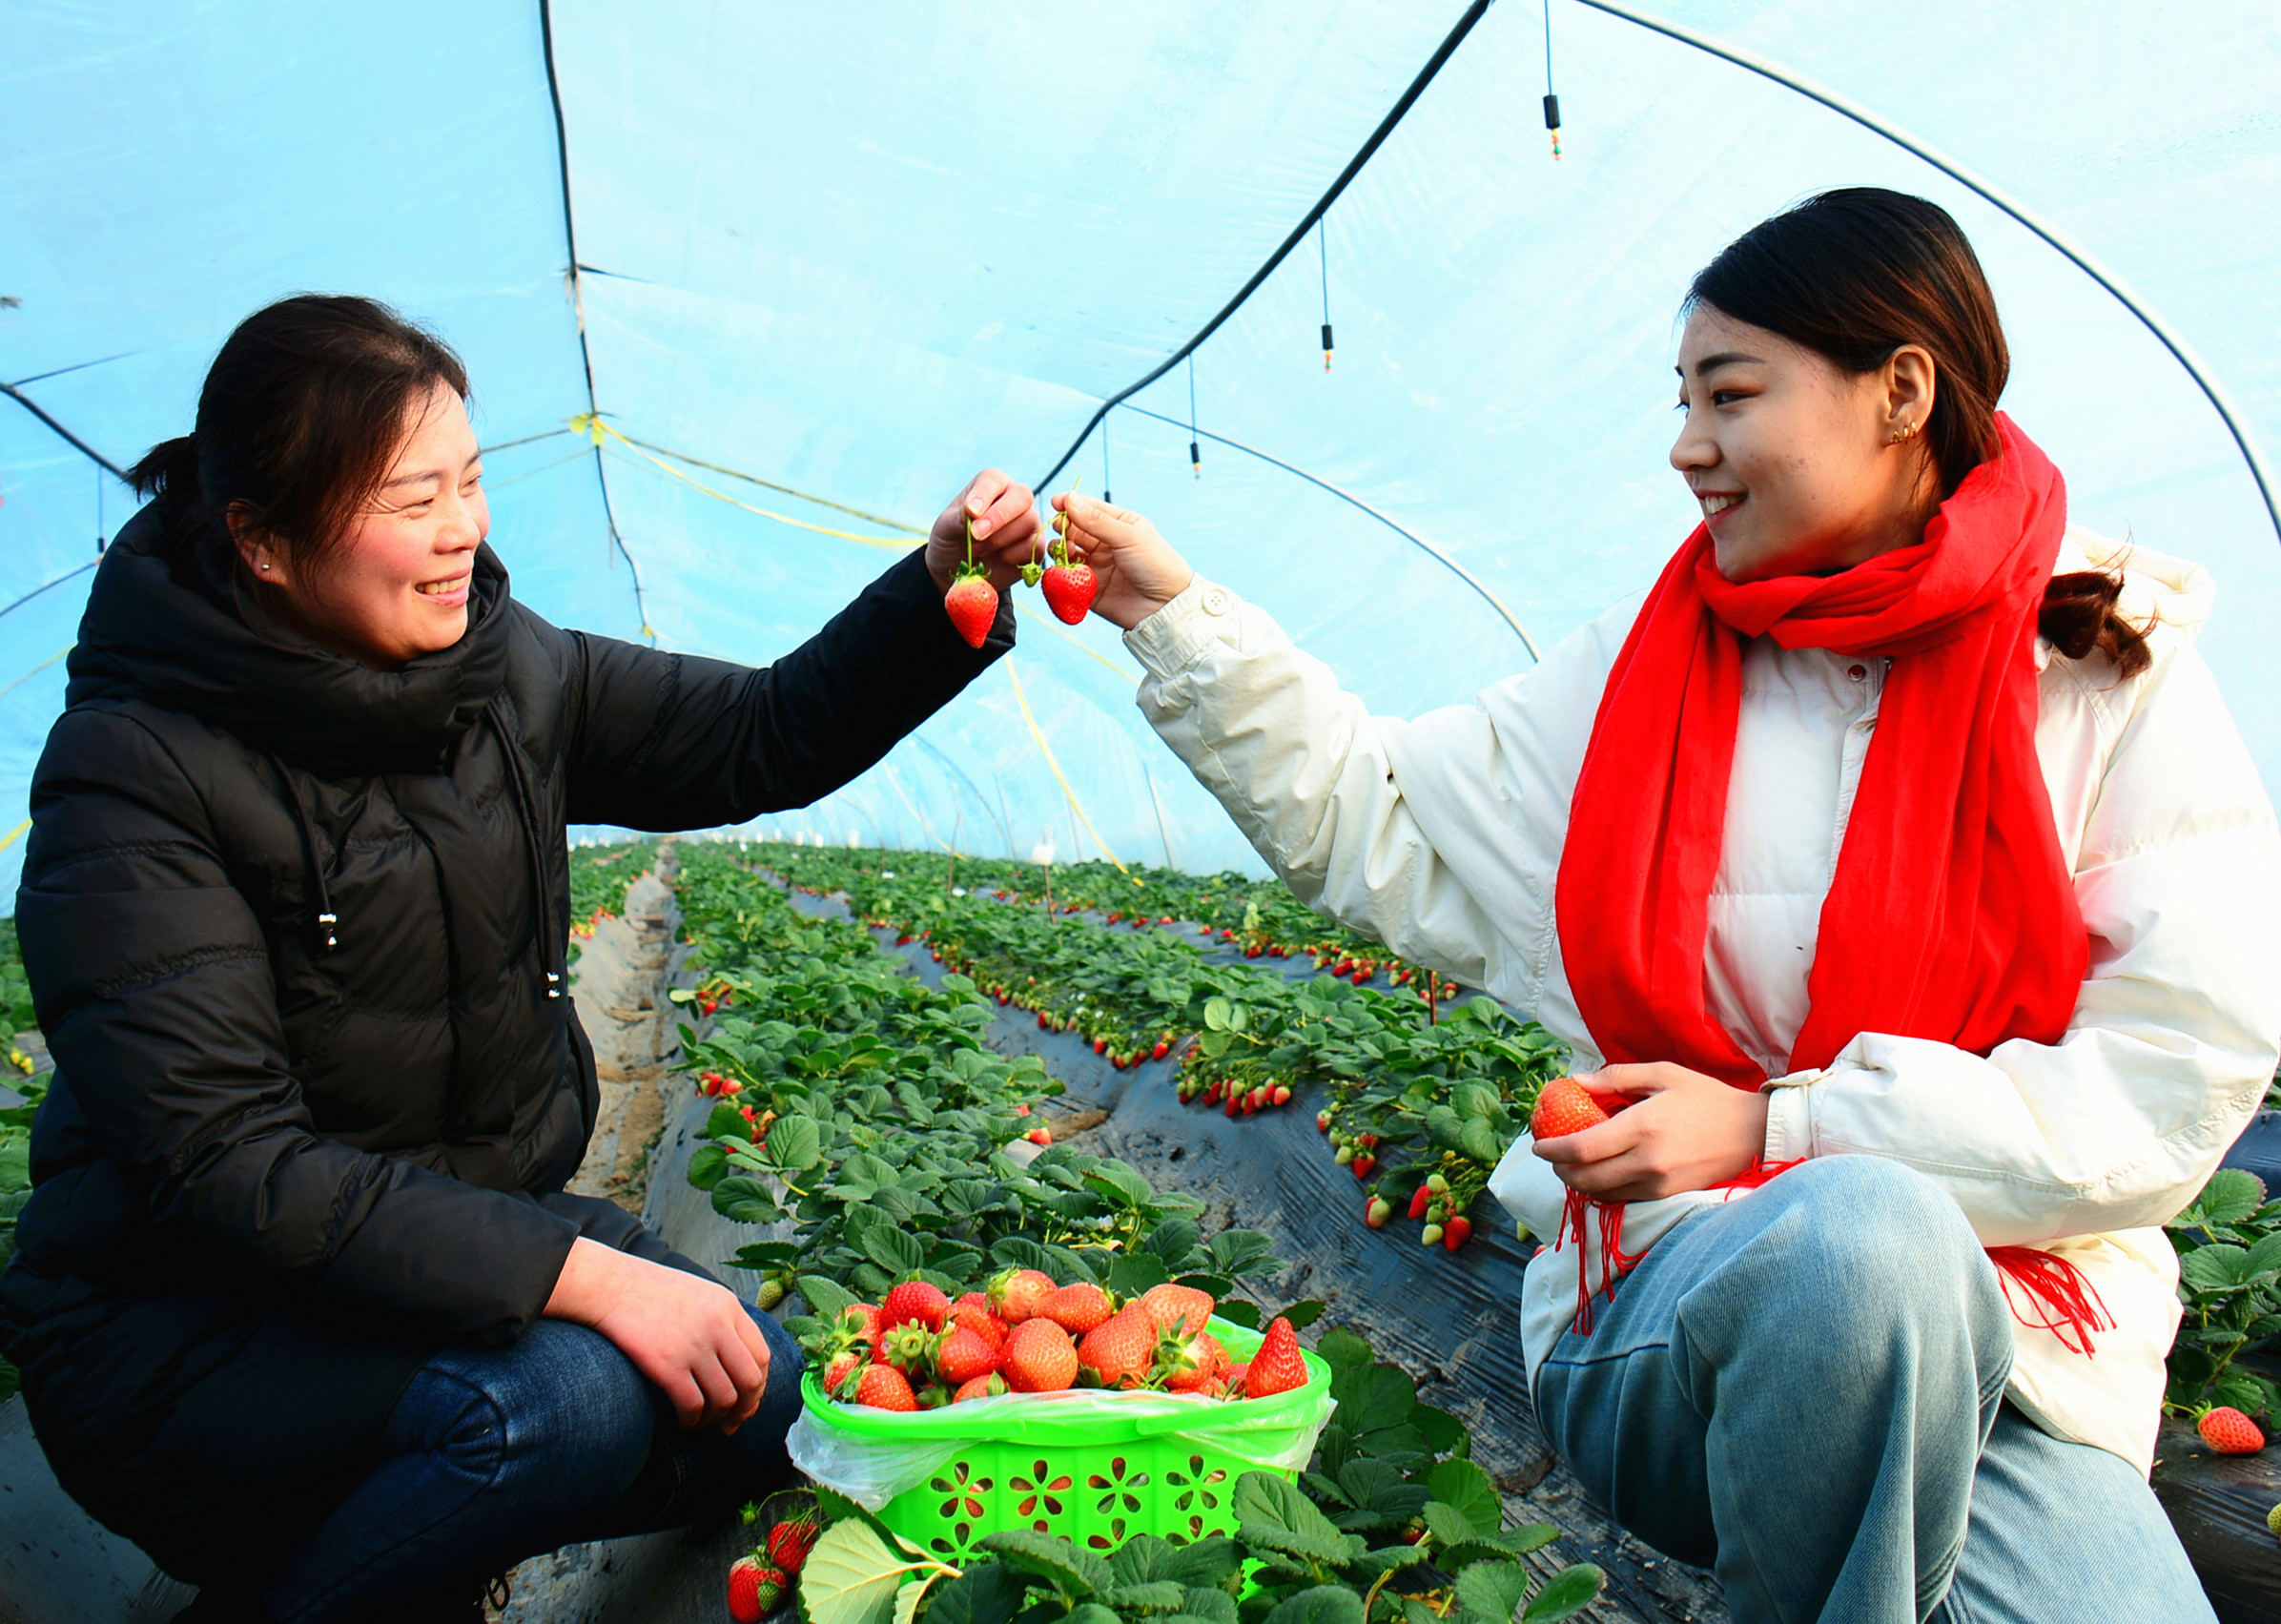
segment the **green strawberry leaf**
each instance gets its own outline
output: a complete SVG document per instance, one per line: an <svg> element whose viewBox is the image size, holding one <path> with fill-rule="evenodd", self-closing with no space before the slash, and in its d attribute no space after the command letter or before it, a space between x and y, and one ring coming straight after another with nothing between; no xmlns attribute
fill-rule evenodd
<svg viewBox="0 0 2281 1624"><path fill-rule="evenodd" d="M801 1602L807 1624L888 1624L894 1615L896 1592L910 1565L906 1556L889 1547L864 1519L851 1518L832 1524L818 1539L800 1574Z"/></svg>
<svg viewBox="0 0 2281 1624"><path fill-rule="evenodd" d="M1496 1533L1502 1523L1502 1503L1494 1483L1481 1468L1469 1460L1451 1459L1438 1464L1428 1476L1428 1487L1434 1500L1449 1505L1467 1518L1477 1533Z"/></svg>
<svg viewBox="0 0 2281 1624"><path fill-rule="evenodd" d="M1602 1570L1592 1564L1576 1564L1552 1576L1531 1601L1522 1614L1522 1624L1554 1624L1572 1616L1598 1597L1605 1584L1605 1575Z"/></svg>
<svg viewBox="0 0 2281 1624"><path fill-rule="evenodd" d="M1072 1601L1091 1599L1112 1586L1112 1573L1104 1560L1075 1546L1071 1541L1022 1529L995 1532L976 1542L977 1548L992 1552L1003 1561L1041 1576Z"/></svg>
<svg viewBox="0 0 2281 1624"><path fill-rule="evenodd" d="M1281 1603L1265 1615L1263 1624L1365 1624L1362 1598L1354 1590L1342 1585L1323 1585L1301 1591Z"/></svg>
<svg viewBox="0 0 2281 1624"><path fill-rule="evenodd" d="M1028 1598L1031 1588L1040 1582L1035 1575L1000 1562L971 1564L959 1578L949 1580L935 1592L927 1615L928 1624L1010 1624Z"/></svg>

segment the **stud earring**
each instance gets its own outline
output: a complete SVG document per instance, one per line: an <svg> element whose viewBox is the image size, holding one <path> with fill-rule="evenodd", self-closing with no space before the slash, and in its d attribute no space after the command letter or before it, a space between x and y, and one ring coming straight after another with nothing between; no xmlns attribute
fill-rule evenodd
<svg viewBox="0 0 2281 1624"><path fill-rule="evenodd" d="M1897 430L1889 438L1889 443L1901 443L1912 439L1918 431L1919 424L1911 423Z"/></svg>

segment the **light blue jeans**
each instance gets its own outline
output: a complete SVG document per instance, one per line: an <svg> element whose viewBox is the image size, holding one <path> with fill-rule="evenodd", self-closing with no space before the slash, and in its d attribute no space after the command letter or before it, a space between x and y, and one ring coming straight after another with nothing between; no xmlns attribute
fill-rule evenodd
<svg viewBox="0 0 2281 1624"><path fill-rule="evenodd" d="M1880 1157L1843 1156L1807 1161L1745 1198L1689 1217L1663 1238L1596 1313L1591 1335L1565 1334L1535 1377L1536 1409L1551 1443L1590 1493L1640 1539L1681 1560L1716 1569L1735 1624L1911 1624L1932 1617L1957 1624L2212 1624L2213 1614L2153 1492L2130 1465L2106 1450L2051 1438L2002 1401L2013 1355L2011 1319L1995 1272L1953 1200L1921 1175Z"/></svg>

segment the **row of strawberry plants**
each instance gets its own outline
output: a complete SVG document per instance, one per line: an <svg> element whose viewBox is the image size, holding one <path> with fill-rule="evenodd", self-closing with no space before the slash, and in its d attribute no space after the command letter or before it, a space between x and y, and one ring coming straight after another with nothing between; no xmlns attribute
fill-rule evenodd
<svg viewBox="0 0 2281 1624"><path fill-rule="evenodd" d="M1096 913L1112 925L1192 922L1254 956L1312 956L1320 968L1366 979L1382 970L1398 984L1425 983L1426 973L1403 961L1375 940L1320 916L1277 879L1254 879L1230 871L1202 875L1145 866L1121 868L1098 860L1051 867L974 856L750 842L753 858L807 886L824 891L853 890L887 872L905 883L995 893L1002 899L1052 904L1060 913Z"/></svg>
<svg viewBox="0 0 2281 1624"><path fill-rule="evenodd" d="M1408 997L1356 988L1330 975L1299 981L1244 965L1209 963L1190 942L1165 932L1125 935L1055 915L942 888L896 870L818 872L807 866L793 871L802 884L839 874L852 880L851 902L867 921L925 941L942 963L972 977L1000 1002L1035 1012L1041 1026L1079 1033L1120 1066L1182 1050L1176 1083L1182 1097L1239 1116L1287 1102L1304 1090L1337 1159L1364 1183L1363 1220L1379 1228L1400 1212L1421 1223L1420 1240L1455 1249L1470 1236L1476 1203L1497 1161L1515 1138L1545 1080L1561 1070L1564 1049L1538 1026L1515 1020L1490 999L1472 998L1440 1020Z"/></svg>
<svg viewBox="0 0 2281 1624"><path fill-rule="evenodd" d="M780 894L716 848L688 847L679 888L690 939L717 1005L708 1031L685 1035L685 1055L715 1102L688 1175L727 1218L750 1223L793 1220L793 1238L746 1245L735 1262L762 1273L765 1303L793 1288L825 1320L910 1278L956 1295L1009 1268L1038 1269L1063 1285L1087 1280L1125 1297L1181 1279L1225 1297L1239 1279L1280 1270L1268 1236L1240 1229L1203 1236L1198 1201L1156 1190L1121 1161L1049 1147L1023 1167L1002 1148L1037 1131L1036 1105L1061 1091L1036 1057L1006 1059L983 1042L993 1006L965 976L928 989L857 926L802 917Z"/></svg>
<svg viewBox="0 0 2281 1624"><path fill-rule="evenodd" d="M594 848L573 847L569 853L571 907L571 952L575 957L577 942L591 938L596 925L604 919L617 916L623 912L625 894L633 881L648 871L658 849L655 841L639 841Z"/></svg>

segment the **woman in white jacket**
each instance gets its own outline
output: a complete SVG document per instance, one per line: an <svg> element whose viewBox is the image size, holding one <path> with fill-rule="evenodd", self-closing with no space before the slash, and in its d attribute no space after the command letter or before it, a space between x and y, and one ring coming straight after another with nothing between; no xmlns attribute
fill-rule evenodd
<svg viewBox="0 0 2281 1624"><path fill-rule="evenodd" d="M1629 1528L1668 1553L1716 1568L1737 1620L2202 1619L2211 1614L2148 1487L2178 1276L2161 1223L2188 1204L2261 1100L2281 1047L2281 843L2268 798L2192 642L2211 596L2202 570L2069 527L2059 473L1996 406L2009 363L1985 277L1953 219L1922 199L1864 188L1819 195L1737 238L1695 280L1677 366L1684 424L1670 456L1705 515L1656 583L1475 703L1407 721L1372 716L1261 611L1196 576L1140 516L1071 496L1055 501L1146 675L1140 707L1282 876L1317 908L1534 1016L1573 1047L1579 1079L1619 1112L1599 1127L1511 1150L1490 1189L1550 1245L1530 1265L1520 1313L1537 1416L1573 1471Z"/></svg>

